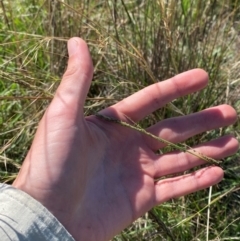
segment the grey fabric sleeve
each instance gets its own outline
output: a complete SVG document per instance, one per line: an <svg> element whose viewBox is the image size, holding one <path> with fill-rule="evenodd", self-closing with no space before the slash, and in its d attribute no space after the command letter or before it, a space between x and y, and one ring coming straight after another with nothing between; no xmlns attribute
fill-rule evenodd
<svg viewBox="0 0 240 241"><path fill-rule="evenodd" d="M0 240L3 241L74 241L73 238L56 218L41 204L30 196L24 192L13 187L9 185L4 184L0 184Z"/></svg>

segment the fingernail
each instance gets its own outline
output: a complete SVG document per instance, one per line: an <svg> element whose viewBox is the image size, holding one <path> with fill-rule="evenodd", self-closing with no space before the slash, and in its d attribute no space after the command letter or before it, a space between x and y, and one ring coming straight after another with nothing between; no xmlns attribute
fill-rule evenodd
<svg viewBox="0 0 240 241"><path fill-rule="evenodd" d="M78 41L74 39L70 39L68 42L68 49L69 57L70 57L76 53L78 49Z"/></svg>

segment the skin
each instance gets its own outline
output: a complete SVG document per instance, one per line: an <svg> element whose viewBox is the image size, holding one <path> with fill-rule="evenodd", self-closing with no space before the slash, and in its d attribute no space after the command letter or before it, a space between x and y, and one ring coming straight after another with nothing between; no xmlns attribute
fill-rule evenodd
<svg viewBox="0 0 240 241"><path fill-rule="evenodd" d="M31 147L18 176L13 185L27 193L40 202L56 216L77 241L84 240L99 241L108 240L118 233L151 208L172 198L176 198L208 187L217 183L223 178L223 171L220 167L214 166L201 169L197 172L172 178L165 179L155 182L154 179L170 174L182 172L205 162L192 155L176 151L162 155L156 155L155 151L164 145L139 132L105 120L95 116L84 117L84 104L91 82L93 71L92 61L86 44L82 39L73 38L68 41L69 60L68 67L52 101L39 124L38 129ZM149 86L116 104L101 111L102 114L128 122L128 117L133 121L137 122L174 99L199 90L205 87L208 81L208 76L206 72L200 69L195 69L176 76L168 80ZM164 120L146 129L151 133L175 143L185 140L200 133L232 124L236 121L236 112L231 106L221 105L190 115ZM233 136L225 136L194 147L197 151L216 159L224 158L236 152L238 148L238 141Z"/></svg>

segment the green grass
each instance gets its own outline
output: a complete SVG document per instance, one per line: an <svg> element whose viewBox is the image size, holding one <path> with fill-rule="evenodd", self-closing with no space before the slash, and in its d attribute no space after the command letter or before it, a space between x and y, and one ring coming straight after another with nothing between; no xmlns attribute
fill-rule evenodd
<svg viewBox="0 0 240 241"><path fill-rule="evenodd" d="M92 1L56 0L22 0L8 1L0 1L0 145L0 180L12 183L29 148L41 116L52 98L66 67L67 59L66 40L74 36L80 36L88 42L95 67L93 83L91 87L85 109L86 115L94 113L151 84L168 78L181 72L194 68L203 68L209 73L210 81L208 87L204 90L174 101L163 109L157 111L140 123L144 128L159 120L179 115L192 113L214 105L225 103L233 105L239 114L240 110L240 60L239 56L240 42L240 7L237 0L205 0L156 1L144 0L133 1L127 0ZM240 152L232 157L226 158L223 165L226 174L223 182L213 188L212 195L206 190L168 202L153 209L112 240L235 240L240 237L239 211L240 199L240 170L239 166ZM189 146L232 132L240 140L240 125L239 120L235 125L199 135L187 141ZM207 212L209 197L211 202L209 219ZM207 230L209 230L209 238L207 238Z"/></svg>

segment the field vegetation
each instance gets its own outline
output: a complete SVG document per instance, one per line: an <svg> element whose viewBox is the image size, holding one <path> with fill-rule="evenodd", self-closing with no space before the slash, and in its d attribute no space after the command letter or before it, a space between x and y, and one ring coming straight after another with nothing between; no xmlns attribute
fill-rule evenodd
<svg viewBox="0 0 240 241"><path fill-rule="evenodd" d="M64 72L68 58L65 42L71 37L78 36L86 40L90 48L95 68L93 81L85 107L86 115L94 114L99 110L116 102L148 85L161 81L192 68L204 68L209 74L210 81L207 88L201 91L174 101L162 109L157 111L140 123L143 128L165 118L192 113L216 105L225 103L233 106L240 115L240 5L238 0L156 0L15 0L0 0L0 181L9 183L13 181L29 148L40 119L51 100ZM209 240L240 240L240 151L237 154L224 160L222 166L225 171L225 178L219 185L176 200L172 200L150 211L113 239L117 241L134 240L184 240L188 241ZM233 126L219 129L199 135L187 141L187 145L194 145L231 132L240 140L240 121Z"/></svg>

